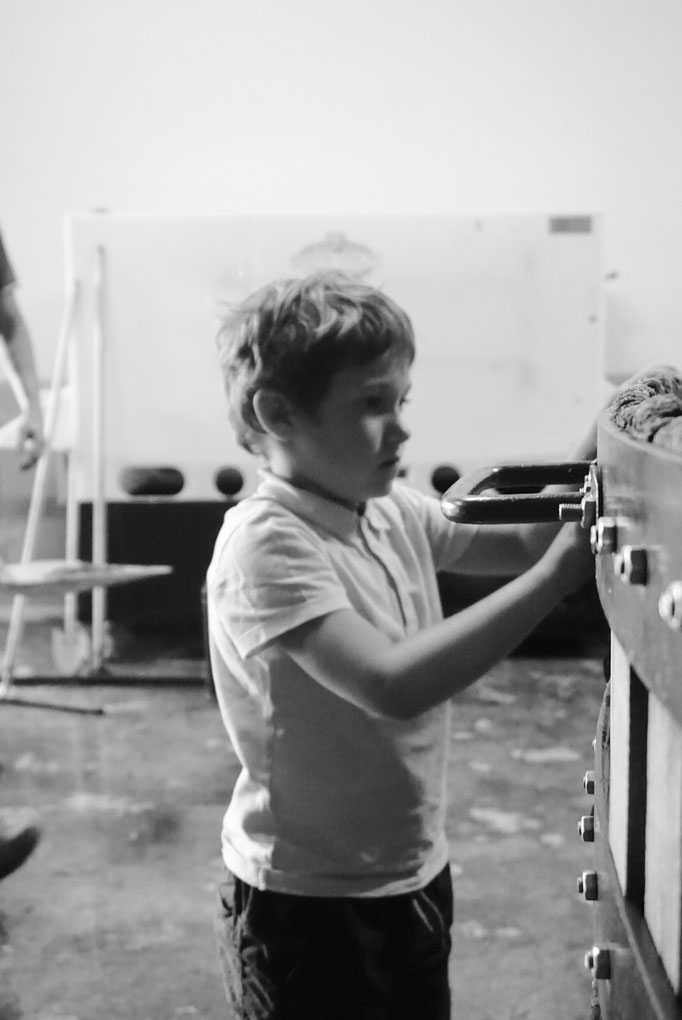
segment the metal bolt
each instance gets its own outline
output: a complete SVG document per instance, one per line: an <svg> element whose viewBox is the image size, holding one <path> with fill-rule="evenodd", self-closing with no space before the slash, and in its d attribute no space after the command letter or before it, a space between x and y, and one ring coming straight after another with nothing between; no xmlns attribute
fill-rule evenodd
<svg viewBox="0 0 682 1020"><path fill-rule="evenodd" d="M594 842L594 817L591 815L586 815L581 817L578 827L579 834L583 842Z"/></svg>
<svg viewBox="0 0 682 1020"><path fill-rule="evenodd" d="M594 551L599 554L613 553L616 547L617 531L617 526L615 518L605 516L598 519L595 526L594 545Z"/></svg>
<svg viewBox="0 0 682 1020"><path fill-rule="evenodd" d="M594 901L598 899L598 877L596 872L592 871L585 871L577 878L577 885L578 893L583 896L586 901Z"/></svg>
<svg viewBox="0 0 682 1020"><path fill-rule="evenodd" d="M632 585L646 585L648 577L648 570L647 553L646 548L626 545L616 555L614 559L614 570L623 582Z"/></svg>
<svg viewBox="0 0 682 1020"><path fill-rule="evenodd" d="M581 523L583 528L588 529L594 524L596 515L596 499L594 495L586 495L583 499L581 504L582 508L582 514Z"/></svg>
<svg viewBox="0 0 682 1020"><path fill-rule="evenodd" d="M583 515L582 504L580 503L561 503L559 506L559 518L563 523L572 522L582 522Z"/></svg>
<svg viewBox="0 0 682 1020"><path fill-rule="evenodd" d="M659 599L658 606L659 615L663 621L667 623L670 628L674 630L678 630L682 629L682 581L673 581L661 595Z"/></svg>
<svg viewBox="0 0 682 1020"><path fill-rule="evenodd" d="M583 779L583 788L586 794L593 795L595 791L595 773L592 769L585 772Z"/></svg>
<svg viewBox="0 0 682 1020"><path fill-rule="evenodd" d="M589 531L596 520L597 485L596 464L590 466L590 471L585 477L579 493L581 497L580 502L572 502L560 503L558 510L559 520L564 523L571 522L579 522L584 529Z"/></svg>
<svg viewBox="0 0 682 1020"><path fill-rule="evenodd" d="M586 953L584 959L585 967L591 971L592 975L595 980L605 980L610 978L611 971L610 960L610 950L603 948L594 945L591 950Z"/></svg>

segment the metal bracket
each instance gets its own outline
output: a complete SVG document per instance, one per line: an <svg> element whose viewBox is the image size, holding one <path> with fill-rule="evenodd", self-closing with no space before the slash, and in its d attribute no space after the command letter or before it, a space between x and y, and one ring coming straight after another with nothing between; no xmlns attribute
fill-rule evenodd
<svg viewBox="0 0 682 1020"><path fill-rule="evenodd" d="M444 493L441 499L441 510L445 517L453 522L494 524L552 522L565 519L559 507L575 508L578 520L584 515L582 505L586 495L592 462L588 461L541 464L506 465L484 468L460 479ZM529 494L527 490L539 486L573 484L583 482L583 490ZM484 496L479 494L487 489L520 489L518 493Z"/></svg>

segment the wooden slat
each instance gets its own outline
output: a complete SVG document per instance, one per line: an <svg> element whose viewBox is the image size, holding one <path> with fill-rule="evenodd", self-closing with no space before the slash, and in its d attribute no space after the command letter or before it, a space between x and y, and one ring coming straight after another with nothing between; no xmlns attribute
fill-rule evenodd
<svg viewBox="0 0 682 1020"><path fill-rule="evenodd" d="M611 646L610 786L609 817L609 842L620 885L626 899L639 909L643 909L645 875L645 829L647 802L648 691L631 666L625 652L612 633Z"/></svg>
<svg viewBox="0 0 682 1020"><path fill-rule="evenodd" d="M648 787L646 829L646 859L644 913L650 932L675 992L680 992L682 970L681 955L682 871L680 860L682 841L682 731L674 718L658 698L652 695L649 700L649 723L647 765Z"/></svg>
<svg viewBox="0 0 682 1020"><path fill-rule="evenodd" d="M629 790L628 782L629 770L630 698L630 668L622 647L612 633L611 640L610 774L609 825L609 843L621 890L625 890L627 879L627 837Z"/></svg>

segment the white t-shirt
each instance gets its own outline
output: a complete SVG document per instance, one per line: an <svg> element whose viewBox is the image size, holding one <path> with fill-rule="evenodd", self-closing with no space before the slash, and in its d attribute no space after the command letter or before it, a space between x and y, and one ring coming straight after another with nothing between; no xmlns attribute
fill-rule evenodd
<svg viewBox="0 0 682 1020"><path fill-rule="evenodd" d="M477 528L447 522L436 500L396 482L390 495L370 500L363 515L266 474L258 490L226 513L207 575L207 605L211 667L223 721L242 766L223 823L222 850L225 864L240 879L258 888L311 896L371 896L403 893L425 886L445 865L449 856L444 824L449 705L440 706L408 721L396 721L355 706L319 685L284 653L277 638L307 620L350 607L395 641L443 619L435 571L453 569Z"/></svg>

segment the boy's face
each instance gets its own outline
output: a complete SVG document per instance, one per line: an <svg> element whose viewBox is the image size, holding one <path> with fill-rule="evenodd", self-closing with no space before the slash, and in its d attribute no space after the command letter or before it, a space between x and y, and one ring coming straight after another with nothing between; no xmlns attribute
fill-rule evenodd
<svg viewBox="0 0 682 1020"><path fill-rule="evenodd" d="M400 449L410 435L402 421L402 413L410 386L410 366L397 361L389 352L364 365L342 369L335 376L328 392L312 415L295 409L288 451L292 479L301 483L308 482L332 496L355 505L373 497L387 494L398 472Z"/></svg>

